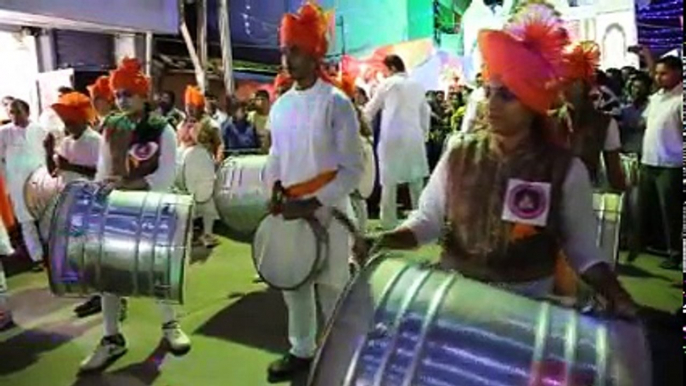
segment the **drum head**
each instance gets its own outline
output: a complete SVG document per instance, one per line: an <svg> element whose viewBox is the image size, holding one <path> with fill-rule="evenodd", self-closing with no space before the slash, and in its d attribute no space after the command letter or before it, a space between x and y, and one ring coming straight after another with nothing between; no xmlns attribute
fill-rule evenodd
<svg viewBox="0 0 686 386"><path fill-rule="evenodd" d="M215 177L215 167L213 159L207 150L200 146L194 146L185 150L182 156L182 171L180 184L182 189L193 195L197 203L204 203L209 201L213 196Z"/></svg>
<svg viewBox="0 0 686 386"><path fill-rule="evenodd" d="M376 177L376 166L374 153L373 149L372 144L365 140L363 143L363 151L365 160L364 171L359 187L359 191L362 197L366 199L370 197L374 189L374 185Z"/></svg>
<svg viewBox="0 0 686 386"><path fill-rule="evenodd" d="M273 288L281 290L295 290L310 280L319 270L325 251L325 243L317 239L311 225L303 220L285 221L282 216L268 215L260 224L255 235L252 246L252 252L253 262L258 273L263 280Z"/></svg>

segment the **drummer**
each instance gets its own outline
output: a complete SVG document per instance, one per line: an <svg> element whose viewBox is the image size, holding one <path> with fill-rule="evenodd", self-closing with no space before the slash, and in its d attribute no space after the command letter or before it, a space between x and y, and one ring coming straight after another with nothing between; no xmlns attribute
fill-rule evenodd
<svg viewBox="0 0 686 386"><path fill-rule="evenodd" d="M116 102L122 114L110 116L105 123L104 136L99 152L96 180L106 182L112 189L127 190L148 190L160 192L169 192L174 184L176 161L176 136L173 128L163 119L153 115L146 101L149 90L149 79L141 71L140 64L134 59L126 58L110 76L111 85L116 97ZM120 299L116 294L102 294L104 335L94 352L80 364L80 372L97 372L103 370L117 359L126 353L126 344L118 322ZM181 329L175 312L171 305L160 302L163 338L173 355L184 355L191 349L190 340ZM120 149L110 147L110 142L115 135L114 130L133 130L132 141L127 149L122 149L126 154L129 165L126 176L118 176L117 166L112 163L117 158L112 152ZM133 127L129 129L111 127L109 123L126 118ZM130 151L136 147L145 147L152 150L146 154ZM146 174L139 170L155 170Z"/></svg>
<svg viewBox="0 0 686 386"><path fill-rule="evenodd" d="M478 41L487 66L488 130L464 136L442 157L421 197L419 209L399 228L380 237L377 245L382 248L411 249L441 238L443 247L440 265L442 269L455 270L465 276L531 297L544 297L551 293L557 253L562 247L573 267L597 292L605 297L615 313L629 317L636 316L636 306L630 296L622 287L595 243L592 189L587 171L582 162L563 149L551 144L546 117L560 90L556 84L568 35L559 19L547 5L529 4L519 11L503 31L483 30Z"/></svg>
<svg viewBox="0 0 686 386"><path fill-rule="evenodd" d="M280 211L286 221L307 218L321 219L334 208L349 212L349 196L357 186L363 173L363 163L359 131L359 122L351 101L328 81L324 80L321 69L322 61L328 49L327 33L330 17L318 6L309 2L300 8L298 14L286 14L281 22L280 37L282 60L295 85L278 99L270 111L269 120L272 142L268 158L267 175L270 182L279 182L285 187L286 199ZM308 369L316 350L317 326L317 298L321 307L323 316L328 320L349 277L348 257L351 246L347 230L332 221L327 227L329 235L329 252L323 268L314 279L296 290L283 292L288 309L288 326L291 348L289 353L268 367L268 381L273 383L288 380ZM303 188L300 196L292 187L296 185ZM279 213L278 208L273 206L273 213Z"/></svg>
<svg viewBox="0 0 686 386"><path fill-rule="evenodd" d="M97 132L101 132L101 124L109 114L116 112L116 107L114 101L114 95L111 89L109 77L107 76L101 76L91 85L87 87L92 101L92 106L95 111L96 115L93 122L93 127Z"/></svg>
<svg viewBox="0 0 686 386"><path fill-rule="evenodd" d="M40 271L44 270L43 261L43 246L33 217L30 213L25 203L24 192L24 186L26 181L35 170L44 165L46 157L43 145L46 133L41 127L29 120L30 112L29 105L21 99L13 99L9 107L10 123L0 127L0 165L9 193L15 215L21 227L23 239L30 258L33 263L33 271Z"/></svg>
<svg viewBox="0 0 686 386"><path fill-rule="evenodd" d="M217 133L219 140L211 150L213 157L218 164L223 157L223 146L221 142L221 130L216 122L206 113L206 100L201 90L197 87L188 85L186 89L185 98L186 117L183 122L179 124L177 131L178 141L178 145L180 149L187 147L194 146L195 142L194 138L197 133L194 133L194 130L201 126L196 125L196 123L206 121L214 128Z"/></svg>
<svg viewBox="0 0 686 386"><path fill-rule="evenodd" d="M581 41L567 47L564 57L565 62L564 77L564 94L570 110L569 115L564 132L568 137L567 141L571 148L574 155L580 158L588 169L592 181L595 186L600 186L601 164L601 155L610 189L618 191L625 191L625 181L620 157L621 143L618 122L609 115L602 112L595 108L591 95L591 91L595 86L595 78L600 61L600 48L596 43L589 41Z"/></svg>

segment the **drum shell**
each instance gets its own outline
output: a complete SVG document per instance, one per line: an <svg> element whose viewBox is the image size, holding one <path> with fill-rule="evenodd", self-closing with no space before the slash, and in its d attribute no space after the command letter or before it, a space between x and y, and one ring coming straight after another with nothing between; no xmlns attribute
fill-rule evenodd
<svg viewBox="0 0 686 386"><path fill-rule="evenodd" d="M309 379L309 385L454 385L537 385L537 370L545 377L556 379L563 385L650 385L651 376L650 356L643 328L639 325L623 321L581 315L576 311L547 302L521 297L451 273L427 269L399 257L376 258L359 273L346 290L328 326ZM565 360L569 360L575 382L565 382Z"/></svg>
<svg viewBox="0 0 686 386"><path fill-rule="evenodd" d="M619 257L619 251L620 235L623 213L625 208L624 201L624 194L595 192L593 196L593 203L596 220L596 243L605 257L616 266Z"/></svg>
<svg viewBox="0 0 686 386"><path fill-rule="evenodd" d="M49 172L47 167L42 166L33 171L24 183L24 197L26 207L33 218L37 221L42 221L41 217L45 214L46 210L64 187L64 183L62 177L53 177Z"/></svg>
<svg viewBox="0 0 686 386"><path fill-rule="evenodd" d="M130 192L114 191L106 196L99 193L99 185L84 181L76 181L67 185L60 195L52 221L49 244L49 279L52 292L59 296L84 296L94 292L105 292L123 296L156 298L175 303L183 303L186 267L190 253L190 234L192 227L193 197L153 192Z"/></svg>
<svg viewBox="0 0 686 386"><path fill-rule="evenodd" d="M243 242L250 242L263 218L268 214L268 205L271 195L271 188L268 184L266 177L267 155L245 155L244 156L230 157L223 162L216 176L214 193L215 203L221 220L228 229L227 236L236 241Z"/></svg>

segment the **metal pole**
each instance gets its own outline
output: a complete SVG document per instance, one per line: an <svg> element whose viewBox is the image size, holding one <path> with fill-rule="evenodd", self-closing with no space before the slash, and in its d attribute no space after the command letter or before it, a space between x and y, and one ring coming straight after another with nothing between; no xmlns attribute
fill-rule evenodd
<svg viewBox="0 0 686 386"><path fill-rule="evenodd" d="M208 55L207 32L207 11L206 0L196 0L197 10L197 43L199 60L203 70L203 78L205 75L205 71L208 67ZM205 93L207 84L205 79L199 86L202 92Z"/></svg>
<svg viewBox="0 0 686 386"><path fill-rule="evenodd" d="M231 38L230 23L228 0L219 0L218 4L219 26L222 60L223 76L226 95L232 95L235 90L233 75L233 66Z"/></svg>
<svg viewBox="0 0 686 386"><path fill-rule="evenodd" d="M154 49L153 34L149 32L145 34L145 72L148 77L152 77L153 53Z"/></svg>
<svg viewBox="0 0 686 386"><path fill-rule="evenodd" d="M205 89L205 74L199 58L194 46L187 24L184 22L182 22L181 27L181 33L184 40L195 70L196 80L200 89L204 91Z"/></svg>

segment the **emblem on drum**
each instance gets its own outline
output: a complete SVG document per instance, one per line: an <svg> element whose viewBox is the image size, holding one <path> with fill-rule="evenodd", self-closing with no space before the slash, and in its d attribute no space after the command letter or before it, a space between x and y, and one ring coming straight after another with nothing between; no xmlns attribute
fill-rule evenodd
<svg viewBox="0 0 686 386"><path fill-rule="evenodd" d="M149 142L144 144L137 144L133 145L130 151L131 156L135 159L139 161L144 161L149 159L155 154L158 149L157 143L153 142Z"/></svg>
<svg viewBox="0 0 686 386"><path fill-rule="evenodd" d="M509 182L503 212L503 220L518 223L540 226L546 226L550 203L550 184L546 183L533 182L511 179Z"/></svg>

